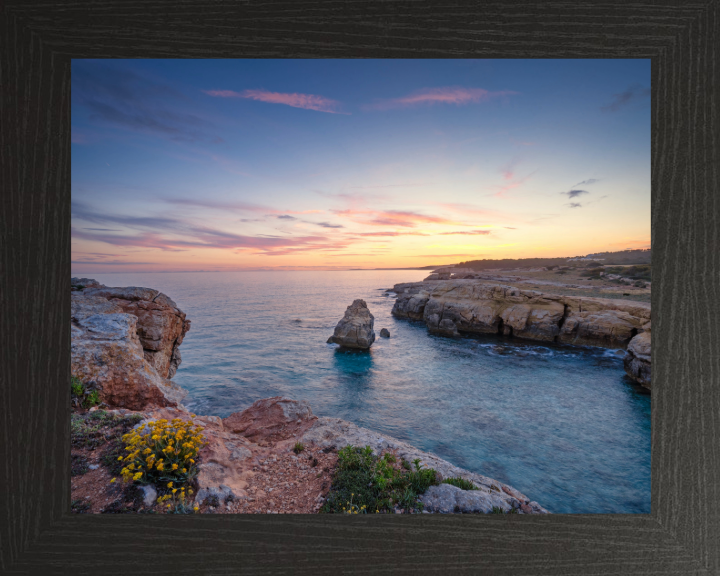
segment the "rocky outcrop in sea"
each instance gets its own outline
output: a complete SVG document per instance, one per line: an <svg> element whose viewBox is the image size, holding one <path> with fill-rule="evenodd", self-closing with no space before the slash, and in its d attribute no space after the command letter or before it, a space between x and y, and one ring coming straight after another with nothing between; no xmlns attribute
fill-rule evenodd
<svg viewBox="0 0 720 576"><path fill-rule="evenodd" d="M648 333L643 339L642 357L635 355L638 359L629 375L649 388L649 357L651 312L649 303L598 298L555 295L481 280L460 279L441 281L435 280L394 285L397 298L391 313L397 317L424 321L429 331L437 334L456 337L462 334L487 333L540 341L625 349L636 336ZM647 363L646 375L638 379L640 360Z"/></svg>
<svg viewBox="0 0 720 576"><path fill-rule="evenodd" d="M356 299L346 310L344 316L338 323L335 328L334 333L327 341L327 343L334 343L346 348L365 349L369 349L375 340L375 333L373 329L374 321L374 317L370 312L365 301L361 299Z"/></svg>

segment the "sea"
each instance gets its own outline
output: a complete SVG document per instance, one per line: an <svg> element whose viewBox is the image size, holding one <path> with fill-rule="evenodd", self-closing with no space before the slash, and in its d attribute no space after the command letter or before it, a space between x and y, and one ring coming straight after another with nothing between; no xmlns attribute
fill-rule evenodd
<svg viewBox="0 0 720 576"><path fill-rule="evenodd" d="M337 417L407 442L461 467L510 484L553 513L650 513L651 396L624 374L621 350L522 341L494 335L453 338L430 335L422 322L394 318L391 313L395 295L386 293L396 283L422 280L429 272L421 270L352 271L272 271L84 274L108 286L140 286L160 290L172 298L193 323L181 346L182 362L173 380L189 392L184 404L195 413L225 417L263 398L280 395L308 402L315 415ZM348 351L326 342L347 307L357 298L364 299L375 319L376 340L369 351ZM388 328L391 338L380 338L381 328Z"/></svg>

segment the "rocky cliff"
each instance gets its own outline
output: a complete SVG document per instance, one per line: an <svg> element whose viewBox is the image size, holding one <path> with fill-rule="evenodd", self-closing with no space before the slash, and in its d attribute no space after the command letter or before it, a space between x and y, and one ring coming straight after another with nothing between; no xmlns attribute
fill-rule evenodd
<svg viewBox="0 0 720 576"><path fill-rule="evenodd" d="M484 280L457 280L418 282L395 285L393 290L398 295L392 311L393 316L424 321L431 332L449 336L477 333L496 334L541 341L612 348L626 348L633 338L649 330L651 317L650 303L556 295L485 281ZM649 385L649 352L650 340L648 335L642 341L647 343L647 353L643 359L647 358L647 373ZM628 373L637 379L633 372Z"/></svg>
<svg viewBox="0 0 720 576"><path fill-rule="evenodd" d="M174 375L181 360L178 348L190 326L184 314L170 298L156 290L134 287L110 288L88 279L73 278L71 298L71 328L72 332L71 355L72 374L98 390L101 400L108 405L139 410L149 406L174 406L187 394L184 390L168 380Z"/></svg>

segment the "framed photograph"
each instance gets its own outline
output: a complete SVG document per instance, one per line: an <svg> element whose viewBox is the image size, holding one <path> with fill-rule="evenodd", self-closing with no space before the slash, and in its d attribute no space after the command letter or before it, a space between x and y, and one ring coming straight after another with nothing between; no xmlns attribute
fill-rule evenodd
<svg viewBox="0 0 720 576"><path fill-rule="evenodd" d="M714 246L717 148L713 139L717 93L711 64L717 52L717 5L673 5L526 8L445 8L449 32L441 32L424 17L398 13L396 5L275 8L271 17L258 6L208 8L198 21L189 5L176 10L170 26L105 3L77 18L72 9L42 11L12 4L3 9L3 181L11 192L6 203L6 354L3 391L7 498L0 564L9 573L128 571L281 573L468 572L535 574L713 573L720 564L714 482L718 449L714 340L705 320L715 309L707 281L718 269ZM605 37L580 31L602 20Z"/></svg>

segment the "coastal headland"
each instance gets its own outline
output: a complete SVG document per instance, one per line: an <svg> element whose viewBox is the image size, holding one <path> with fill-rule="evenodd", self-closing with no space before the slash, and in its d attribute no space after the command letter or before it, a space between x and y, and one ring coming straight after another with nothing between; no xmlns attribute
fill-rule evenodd
<svg viewBox="0 0 720 576"><path fill-rule="evenodd" d="M397 439L336 418L316 417L306 402L280 397L263 399L223 419L213 415L194 415L181 403L187 392L171 380L181 362L179 348L191 322L168 296L152 289L135 287L111 288L85 278L72 278L71 341L72 378L85 398L95 398L90 409L78 403L73 415L72 482L73 512L163 512L157 498L160 486L112 481L114 463L108 455L119 449L120 433L157 421L191 422L202 427L205 442L199 453L192 500L199 513L317 513L335 496L339 456L348 446L365 449L397 477L412 469L433 471L431 485L419 492L417 502L392 505L388 513L498 513L543 514L549 511L508 484L463 469Z"/></svg>

